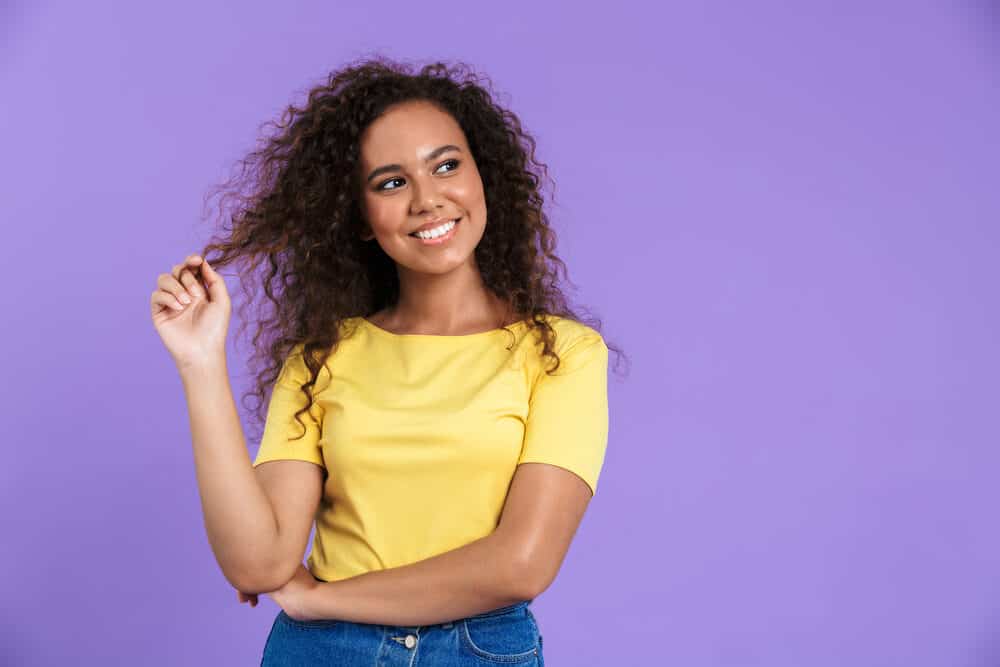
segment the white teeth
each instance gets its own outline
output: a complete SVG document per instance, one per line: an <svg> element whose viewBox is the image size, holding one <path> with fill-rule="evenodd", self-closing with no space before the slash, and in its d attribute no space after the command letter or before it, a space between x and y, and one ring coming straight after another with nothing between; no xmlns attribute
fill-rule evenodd
<svg viewBox="0 0 1000 667"><path fill-rule="evenodd" d="M431 239L436 238L445 234L453 228L457 224L454 220L443 224L438 227L426 231L416 232L413 235L423 239Z"/></svg>

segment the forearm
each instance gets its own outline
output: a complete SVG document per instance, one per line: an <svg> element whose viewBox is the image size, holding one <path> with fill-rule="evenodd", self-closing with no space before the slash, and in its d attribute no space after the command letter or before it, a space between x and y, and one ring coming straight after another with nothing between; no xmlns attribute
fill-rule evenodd
<svg viewBox="0 0 1000 667"><path fill-rule="evenodd" d="M495 533L461 547L412 564L368 573L347 579L318 584L305 604L310 617L336 619L361 623L407 626L428 625L452 621L533 598L533 582L518 565L515 555Z"/></svg>
<svg viewBox="0 0 1000 667"><path fill-rule="evenodd" d="M278 527L272 506L255 476L231 390L224 357L218 363L182 371L181 376L187 400L196 473L207 536L216 559L228 581L236 588L250 590L259 583L262 573L269 571L278 539Z"/></svg>

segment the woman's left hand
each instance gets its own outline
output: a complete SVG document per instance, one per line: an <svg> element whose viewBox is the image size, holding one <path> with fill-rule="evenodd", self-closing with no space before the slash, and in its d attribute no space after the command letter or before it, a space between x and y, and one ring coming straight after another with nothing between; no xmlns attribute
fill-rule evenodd
<svg viewBox="0 0 1000 667"><path fill-rule="evenodd" d="M281 588L268 594L283 610L286 614L294 620L307 621L319 619L311 615L309 601L312 596L318 588L320 584L306 567L300 563L293 578Z"/></svg>
<svg viewBox="0 0 1000 667"><path fill-rule="evenodd" d="M238 591L238 600L241 604L248 601L251 607L256 607L258 603L258 594L253 594L243 593L242 591Z"/></svg>

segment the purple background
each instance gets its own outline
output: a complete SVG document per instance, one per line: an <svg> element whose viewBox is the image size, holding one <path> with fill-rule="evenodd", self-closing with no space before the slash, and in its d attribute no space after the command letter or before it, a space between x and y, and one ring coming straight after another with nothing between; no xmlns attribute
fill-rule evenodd
<svg viewBox="0 0 1000 667"><path fill-rule="evenodd" d="M3 223L4 463L0 470L0 663L15 665L256 665L277 605L242 606L214 563L202 522L182 386L149 318L156 277L202 244L210 228L201 219L203 196L256 141L259 126L345 61L373 51L408 60L462 59L489 75L536 138L557 182L553 217L579 301L603 318L607 339L624 347L633 364L627 381L611 375L611 433L602 482L555 584L534 603L551 665L1000 666L998 301L1000 185L1000 11L986 2L638 3L245 3L15 2L0 9L0 217ZM232 339L230 366L238 395L249 385L246 347Z"/></svg>

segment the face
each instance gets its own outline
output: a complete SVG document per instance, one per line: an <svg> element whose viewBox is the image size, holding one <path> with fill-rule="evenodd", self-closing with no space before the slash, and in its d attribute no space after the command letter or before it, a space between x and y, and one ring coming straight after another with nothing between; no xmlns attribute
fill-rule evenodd
<svg viewBox="0 0 1000 667"><path fill-rule="evenodd" d="M439 274L447 273L467 263L475 263L474 252L484 233L487 215L483 184L463 131L453 117L427 102L413 101L394 105L367 127L360 141L360 160L361 204L366 226L362 239L376 241L403 271ZM455 227L436 239L423 240L411 234L430 221L434 228L459 218Z"/></svg>

